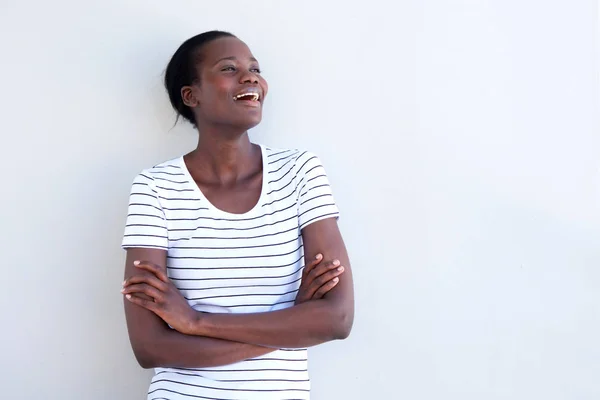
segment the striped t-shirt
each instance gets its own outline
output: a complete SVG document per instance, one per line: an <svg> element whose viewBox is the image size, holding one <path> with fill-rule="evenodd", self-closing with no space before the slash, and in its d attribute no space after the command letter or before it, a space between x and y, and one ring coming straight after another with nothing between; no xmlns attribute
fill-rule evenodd
<svg viewBox="0 0 600 400"><path fill-rule="evenodd" d="M124 248L141 247L167 250L167 271L170 278L195 310L212 313L251 313L272 311L293 306L304 265L304 255L301 229L313 222L327 218L337 218L339 214L325 171L318 157L311 153L294 150L277 150L262 146L263 180L261 195L255 207L243 214L234 214L218 209L209 202L195 183L181 156L143 171L133 181L123 243ZM307 349L281 349L260 357L225 366L210 368L156 368L149 390L148 399L188 400L193 399L259 399L264 400L309 399L310 382L307 372Z"/></svg>

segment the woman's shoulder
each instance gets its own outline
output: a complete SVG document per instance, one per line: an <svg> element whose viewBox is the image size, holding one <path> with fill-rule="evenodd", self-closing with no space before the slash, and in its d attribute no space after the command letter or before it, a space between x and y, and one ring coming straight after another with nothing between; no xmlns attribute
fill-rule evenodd
<svg viewBox="0 0 600 400"><path fill-rule="evenodd" d="M303 179L308 176L310 178L316 173L325 175L324 167L319 157L313 152L305 149L297 148L279 148L261 145L265 151L266 157L266 167L270 173L278 175L287 176Z"/></svg>
<svg viewBox="0 0 600 400"><path fill-rule="evenodd" d="M167 172L170 170L181 170L182 164L183 156L179 156L174 158L161 162L150 167L145 170L151 173L162 173Z"/></svg>
<svg viewBox="0 0 600 400"><path fill-rule="evenodd" d="M268 146L263 144L260 144L265 151L266 156L270 164L281 162L288 162L293 161L294 163L315 157L317 157L314 153L308 150L300 148L289 148Z"/></svg>
<svg viewBox="0 0 600 400"><path fill-rule="evenodd" d="M157 180L166 180L176 182L185 176L185 173L182 167L182 156L178 156L178 157L167 160L143 169L139 171L133 181L144 181L148 182Z"/></svg>

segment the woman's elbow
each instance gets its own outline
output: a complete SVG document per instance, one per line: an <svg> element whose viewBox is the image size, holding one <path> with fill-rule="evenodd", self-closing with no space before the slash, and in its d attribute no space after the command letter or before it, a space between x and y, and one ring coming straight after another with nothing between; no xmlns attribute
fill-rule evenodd
<svg viewBox="0 0 600 400"><path fill-rule="evenodd" d="M136 359L138 363L142 368L146 369L150 369L158 367L158 363L156 358L152 351L148 349L144 346L133 346L133 351Z"/></svg>
<svg viewBox="0 0 600 400"><path fill-rule="evenodd" d="M137 357L136 358L137 360L139 365L144 369L152 369L157 367L157 365L149 359L145 359Z"/></svg>
<svg viewBox="0 0 600 400"><path fill-rule="evenodd" d="M352 329L353 323L353 319L354 315L352 310L341 309L336 312L334 318L333 318L335 322L333 328L334 328L333 337L334 340L343 340L349 337Z"/></svg>
<svg viewBox="0 0 600 400"><path fill-rule="evenodd" d="M161 344L161 335L147 334L142 337L139 337L134 340L131 340L131 344L134 355L139 365L146 370L163 366L167 360L164 359L165 353L160 350L166 347Z"/></svg>

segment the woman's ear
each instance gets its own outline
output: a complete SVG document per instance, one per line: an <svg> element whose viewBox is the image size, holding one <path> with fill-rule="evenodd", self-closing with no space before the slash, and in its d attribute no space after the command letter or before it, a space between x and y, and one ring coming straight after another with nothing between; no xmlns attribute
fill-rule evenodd
<svg viewBox="0 0 600 400"><path fill-rule="evenodd" d="M181 96L184 104L189 107L193 108L199 105L199 101L198 100L194 94L193 89L191 86L185 86L181 88Z"/></svg>

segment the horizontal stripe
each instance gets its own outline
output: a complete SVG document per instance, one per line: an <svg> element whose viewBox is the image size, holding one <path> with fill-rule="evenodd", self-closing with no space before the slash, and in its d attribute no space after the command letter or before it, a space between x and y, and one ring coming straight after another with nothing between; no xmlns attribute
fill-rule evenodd
<svg viewBox="0 0 600 400"><path fill-rule="evenodd" d="M300 218L307 213L308 213L314 210L324 207L335 206L335 204L334 203L331 203L327 204L321 204L319 205L304 211L299 215L299 219Z"/></svg>
<svg viewBox="0 0 600 400"><path fill-rule="evenodd" d="M153 169L158 169L158 170L166 168L175 168L180 169L180 166L171 164L161 164L154 166Z"/></svg>
<svg viewBox="0 0 600 400"><path fill-rule="evenodd" d="M297 288L296 290L294 290L283 293L265 294L266 293L256 294L244 294L226 295L216 296L196 297L198 298L190 297L186 297L187 300L192 301L205 300L209 299L224 298L245 297L256 296L274 296L279 297L290 294L298 292Z"/></svg>
<svg viewBox="0 0 600 400"><path fill-rule="evenodd" d="M171 393L177 394L188 397L193 398L203 399L214 400L237 400L234 398L218 398L213 396L209 397L207 397L199 395L190 394L172 390L163 388L159 388L148 392L148 396L159 391L165 391Z"/></svg>
<svg viewBox="0 0 600 400"><path fill-rule="evenodd" d="M228 388L224 388L194 384L166 379L159 379L152 382L154 384L161 382L168 382L177 384L182 385L197 387L208 389L216 390L223 391L221 390L233 391L256 392L271 392L294 391L309 391L305 389L296 389L292 388L282 389L248 389Z"/></svg>
<svg viewBox="0 0 600 400"><path fill-rule="evenodd" d="M127 215L130 218L136 217L147 218L158 218L162 220L164 220L163 216L155 215L135 213L131 213Z"/></svg>
<svg viewBox="0 0 600 400"><path fill-rule="evenodd" d="M272 307L278 305L294 303L296 301L294 300L288 300L290 301L275 302L277 303L267 304L244 304L228 305L227 307L231 308L248 307Z"/></svg>
<svg viewBox="0 0 600 400"><path fill-rule="evenodd" d="M123 236L128 237L134 237L145 238L143 237L150 238L159 238L168 239L166 238L168 237L159 235L141 234L126 234Z"/></svg>
<svg viewBox="0 0 600 400"><path fill-rule="evenodd" d="M324 184L316 186L315 186L310 189L313 190L319 188L325 187L329 188L331 186L328 184ZM306 194L310 192L308 191L305 192L300 194L300 197L302 197L306 195Z"/></svg>
<svg viewBox="0 0 600 400"><path fill-rule="evenodd" d="M233 383L242 382L296 382L300 383L305 382L309 382L309 379L214 379L214 381L219 382L229 382ZM157 375L166 374L174 374L192 377L197 377L202 375L189 373L185 373L176 371L161 371L155 374ZM256 360L250 359L245 362L254 361ZM304 359L300 361L307 361L307 359ZM255 361L261 361L260 359Z"/></svg>
<svg viewBox="0 0 600 400"><path fill-rule="evenodd" d="M298 241L299 238L301 238L301 235L299 235L285 242L266 244L257 245L235 246L211 247L202 246L204 247L195 246L177 246L177 249L181 250L185 249L186 250L210 250L214 249L223 250L244 249L248 249L266 247L278 246Z"/></svg>
<svg viewBox="0 0 600 400"><path fill-rule="evenodd" d="M162 187L157 185L156 188L158 189L170 191L183 192L195 192L195 190L193 189L179 189Z"/></svg>
<svg viewBox="0 0 600 400"><path fill-rule="evenodd" d="M324 197L332 197L332 194L330 193L325 193L327 194L323 194L307 199L300 203L301 206L310 201L318 199Z"/></svg>
<svg viewBox="0 0 600 400"><path fill-rule="evenodd" d="M317 220L324 219L330 217L334 217L338 215L337 211L333 213L331 213L318 216L311 219L302 224L301 228L302 227L303 228L309 224L310 223Z"/></svg>
<svg viewBox="0 0 600 400"><path fill-rule="evenodd" d="M165 197L164 195L162 196L158 196L159 199L166 201L197 201L199 200L191 198L175 197Z"/></svg>
<svg viewBox="0 0 600 400"><path fill-rule="evenodd" d="M180 208L182 207L175 208L161 207L165 210L170 211L195 211L210 210L206 207L192 208Z"/></svg>
<svg viewBox="0 0 600 400"><path fill-rule="evenodd" d="M167 246L156 245L152 245L145 242L143 243L134 243L134 242L130 244L129 243L124 247L129 248L151 248L163 250L168 250Z"/></svg>
<svg viewBox="0 0 600 400"><path fill-rule="evenodd" d="M255 220L263 218L267 216L271 216L277 213L288 210L296 206L294 203L284 208L273 211L272 212L263 214L259 216L248 218L231 219L227 218L219 218L206 216L202 216L193 218L167 218L168 222L183 221L198 221L203 220L232 222L249 221Z"/></svg>
<svg viewBox="0 0 600 400"><path fill-rule="evenodd" d="M185 176L185 174L180 172L178 173L174 173L163 171L155 171L154 174L166 174L172 176Z"/></svg>
<svg viewBox="0 0 600 400"><path fill-rule="evenodd" d="M144 224L126 224L126 227L153 227L158 228L165 229L164 225L160 225Z"/></svg>
<svg viewBox="0 0 600 400"><path fill-rule="evenodd" d="M280 188L271 190L271 191L266 194L268 195L272 195L270 194L278 192L284 189L289 186L289 185L293 183L293 180L290 180L286 185Z"/></svg>
<svg viewBox="0 0 600 400"><path fill-rule="evenodd" d="M295 261L289 264L278 265L272 266L256 266L248 265L232 267L174 267L167 265L167 269L174 270L223 270L250 269L255 270L269 268L267 269L276 268L283 268L288 267L294 265L300 261L305 257L302 256Z"/></svg>
<svg viewBox="0 0 600 400"><path fill-rule="evenodd" d="M310 161L315 160L318 158L315 156L313 156L309 158L297 169L299 174L301 173L307 176L308 176L308 172L317 167L313 167L311 170L303 172L303 169Z"/></svg>
<svg viewBox="0 0 600 400"><path fill-rule="evenodd" d="M169 277L170 280L195 281L219 280L244 280L253 279L251 280L261 279L265 280L268 279L277 279L289 277L295 275L304 268L304 265L293 272L285 275L277 276L267 276L257 277L253 276L237 277L232 277L210 278L183 278Z"/></svg>
<svg viewBox="0 0 600 400"><path fill-rule="evenodd" d="M188 398L192 398L214 400L239 400L239 397L229 398L213 397L215 396L207 397L199 395L195 395L179 392L174 390L166 389L160 389L160 390L176 394L187 397ZM288 399L283 399L286 400L303 400L296 397L293 397ZM148 393L149 396L159 390L159 389L153 391ZM174 400L171 397L171 399L162 397L158 399Z"/></svg>
<svg viewBox="0 0 600 400"><path fill-rule="evenodd" d="M245 231L258 229L270 226L274 226L278 224L292 220L297 218L297 214L282 220L271 223L264 224L255 226L242 228L226 227L220 227L204 226L188 228L174 229L169 230L173 232L181 231L185 231L201 229L205 229L221 231Z"/></svg>
<svg viewBox="0 0 600 400"><path fill-rule="evenodd" d="M283 201L288 199L288 198L294 194L294 192L290 192L289 194L282 198L278 199L275 200L270 203L266 203L262 206L269 206L277 202Z"/></svg>
<svg viewBox="0 0 600 400"><path fill-rule="evenodd" d="M187 255L177 256L168 256L169 259L192 259L196 260L201 259L248 259L255 258L276 257L283 256L297 253L304 246L301 246L291 251L286 253L273 254L267 253L259 255L253 255L231 256L204 257L196 256L192 257Z"/></svg>
<svg viewBox="0 0 600 400"><path fill-rule="evenodd" d="M283 231L252 236L219 237L211 236L193 236L190 238L182 238L178 240L188 240L195 239L199 240L220 239L234 240L253 239L262 238L272 236L277 236L281 235L285 233L293 232L297 232L298 228L294 226L294 227L287 230Z"/></svg>
<svg viewBox="0 0 600 400"><path fill-rule="evenodd" d="M203 372L246 372L244 373L253 372L261 372L270 371L279 372L277 371L284 372L307 372L307 369L292 369L272 368L264 369L266 368L258 369L250 369L252 368L244 369L228 369L224 370L218 369L208 369L210 368L202 369L198 369L188 368L190 369L182 368L178 368L185 370ZM304 350L306 349L301 349Z"/></svg>
<svg viewBox="0 0 600 400"><path fill-rule="evenodd" d="M161 212L162 214L163 210L155 205L150 204L138 203L130 203L130 208L137 207L150 207L155 209Z"/></svg>
<svg viewBox="0 0 600 400"><path fill-rule="evenodd" d="M276 170L272 170L268 171L268 174L276 173L280 171L280 170L294 160L291 158L283 164L277 169ZM294 168L290 168L291 171ZM270 183L274 182L272 181L268 182ZM287 172L286 173L287 175ZM285 174L284 175L285 177Z"/></svg>
<svg viewBox="0 0 600 400"><path fill-rule="evenodd" d="M273 164L283 160L285 160L289 158L294 157L297 153L297 152L285 156L275 160L269 161L268 164Z"/></svg>
<svg viewBox="0 0 600 400"><path fill-rule="evenodd" d="M237 286L214 286L203 288L193 288L181 287L180 290L193 291L211 290L228 289L242 289L248 286ZM268 284L252 285L253 288L262 287L278 287L287 286L299 282L303 277L298 278L298 279L288 282L281 284ZM186 280L185 278L181 280Z"/></svg>
<svg viewBox="0 0 600 400"><path fill-rule="evenodd" d="M154 177L154 179L162 181L164 181L177 184L184 184L188 183L187 181L183 180L182 181L178 180L174 180L161 177Z"/></svg>
<svg viewBox="0 0 600 400"><path fill-rule="evenodd" d="M288 174L293 171L293 168L289 168L282 176L274 180L268 182L269 185L276 183L282 180L287 177Z"/></svg>
<svg viewBox="0 0 600 400"><path fill-rule="evenodd" d="M148 193L131 192L130 196L147 196L152 198L156 198L156 195Z"/></svg>
<svg viewBox="0 0 600 400"><path fill-rule="evenodd" d="M267 158L273 157L278 155L281 154L288 153L294 151L294 150L287 149L282 151L269 154L268 154Z"/></svg>

